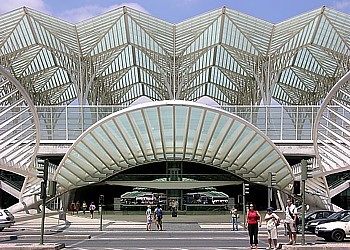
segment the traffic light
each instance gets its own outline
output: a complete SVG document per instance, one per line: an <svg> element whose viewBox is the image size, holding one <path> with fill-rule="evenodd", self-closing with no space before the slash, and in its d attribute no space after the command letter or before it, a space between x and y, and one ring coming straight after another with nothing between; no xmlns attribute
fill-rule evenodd
<svg viewBox="0 0 350 250"><path fill-rule="evenodd" d="M293 193L296 195L300 195L301 192L299 191L301 190L300 185L300 181L294 181L293 186Z"/></svg>
<svg viewBox="0 0 350 250"><path fill-rule="evenodd" d="M307 160L302 159L301 162L301 179L304 180L308 180L306 179L311 178L313 177L312 175L313 169L312 162L308 162Z"/></svg>
<svg viewBox="0 0 350 250"><path fill-rule="evenodd" d="M249 183L245 183L244 186L244 192L245 194L249 194Z"/></svg>
<svg viewBox="0 0 350 250"><path fill-rule="evenodd" d="M99 204L104 204L104 195L100 195L99 198Z"/></svg>
<svg viewBox="0 0 350 250"><path fill-rule="evenodd" d="M276 178L276 173L270 172L268 174L268 187L272 187L277 185Z"/></svg>
<svg viewBox="0 0 350 250"><path fill-rule="evenodd" d="M36 168L38 173L37 176L38 178L42 178L45 181L49 180L48 179L48 167L49 163L48 159L42 160L43 159L39 159L37 160L37 164Z"/></svg>
<svg viewBox="0 0 350 250"><path fill-rule="evenodd" d="M51 196L55 196L56 194L57 186L57 182L55 181L49 181L48 186L48 195Z"/></svg>
<svg viewBox="0 0 350 250"><path fill-rule="evenodd" d="M41 184L40 199L45 199L47 197L46 194L46 182L42 181Z"/></svg>

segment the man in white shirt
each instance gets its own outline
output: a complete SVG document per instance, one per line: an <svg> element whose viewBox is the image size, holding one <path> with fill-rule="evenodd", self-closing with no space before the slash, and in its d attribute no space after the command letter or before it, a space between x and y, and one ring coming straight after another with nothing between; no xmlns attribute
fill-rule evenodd
<svg viewBox="0 0 350 250"><path fill-rule="evenodd" d="M267 209L267 213L265 216L266 225L268 233L268 244L269 246L265 249L272 249L272 240L274 244L274 250L277 250L277 238L278 234L277 229L277 224L276 224L279 219L279 218L273 211L275 210L271 207L270 207L268 208Z"/></svg>
<svg viewBox="0 0 350 250"><path fill-rule="evenodd" d="M297 229L296 231L297 218L298 220L297 216L298 214L297 209L294 204L293 204L291 199L288 199L285 213L285 223L286 223L289 236L289 245L295 245L296 243L296 235Z"/></svg>

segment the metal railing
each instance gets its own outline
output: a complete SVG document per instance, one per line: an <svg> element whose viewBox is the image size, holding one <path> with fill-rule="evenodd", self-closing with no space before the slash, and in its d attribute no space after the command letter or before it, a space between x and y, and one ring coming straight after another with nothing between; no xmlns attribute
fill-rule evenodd
<svg viewBox="0 0 350 250"><path fill-rule="evenodd" d="M14 181L7 177L1 174L0 176L0 180L2 181L11 187L18 191L20 191L22 187L23 186L16 181Z"/></svg>
<svg viewBox="0 0 350 250"><path fill-rule="evenodd" d="M328 182L329 184L329 189L333 189L350 180L350 173L344 173L346 174L342 174L342 176L338 179L332 182Z"/></svg>
<svg viewBox="0 0 350 250"><path fill-rule="evenodd" d="M271 140L280 141L312 141L312 130L319 106L282 106L278 105L264 106L241 106L224 106L216 107L223 109L244 119L253 124L268 136ZM126 106L86 106L73 105L69 106L36 106L41 126L40 136L41 140L46 140L65 141L76 140L84 131L97 122L111 114L126 108Z"/></svg>

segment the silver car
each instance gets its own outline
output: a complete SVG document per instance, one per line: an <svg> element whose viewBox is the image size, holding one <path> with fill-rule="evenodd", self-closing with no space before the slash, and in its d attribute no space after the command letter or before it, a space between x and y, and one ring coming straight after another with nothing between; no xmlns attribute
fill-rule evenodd
<svg viewBox="0 0 350 250"><path fill-rule="evenodd" d="M6 209L0 209L0 231L4 231L2 230L6 227L9 227L15 223L15 219L13 215Z"/></svg>

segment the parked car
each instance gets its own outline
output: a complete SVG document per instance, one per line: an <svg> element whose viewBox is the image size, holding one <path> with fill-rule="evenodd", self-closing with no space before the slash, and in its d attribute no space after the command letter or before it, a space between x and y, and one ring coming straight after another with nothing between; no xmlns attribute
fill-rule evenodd
<svg viewBox="0 0 350 250"><path fill-rule="evenodd" d="M329 210L317 210L310 212L305 215L305 225L307 225L307 222L312 221L310 220L321 219L326 218L336 212ZM301 232L302 230L302 220L301 216L298 216L299 220L299 222L297 226L297 232Z"/></svg>
<svg viewBox="0 0 350 250"><path fill-rule="evenodd" d="M330 222L326 223L316 226L315 232L318 237L322 237L323 238L327 241L335 241L339 242L344 240L344 238L349 237L350 239L350 214L339 221Z"/></svg>
<svg viewBox="0 0 350 250"><path fill-rule="evenodd" d="M0 231L3 231L3 229L9 227L15 223L15 219L13 215L6 209L0 209Z"/></svg>
<svg viewBox="0 0 350 250"><path fill-rule="evenodd" d="M329 217L321 219L317 219L309 221L306 225L305 228L306 231L311 231L309 232L315 233L315 229L318 225L330 222L337 221L338 221L350 214L350 210L342 210L344 211L337 212L330 215Z"/></svg>

